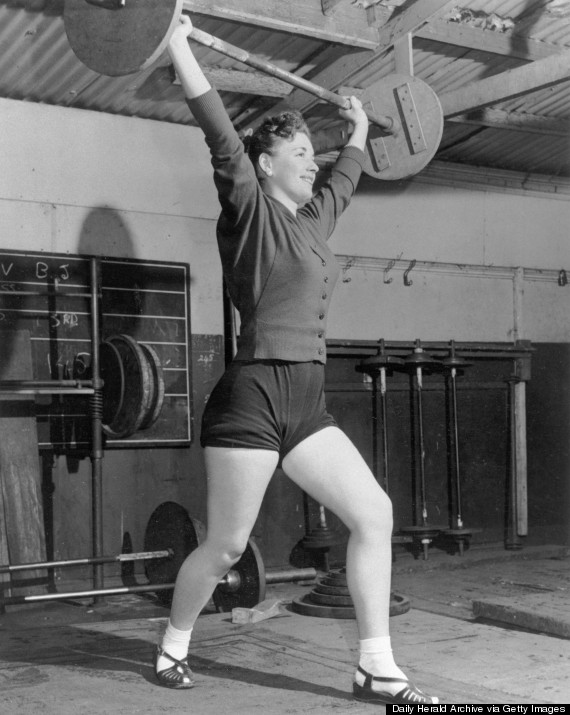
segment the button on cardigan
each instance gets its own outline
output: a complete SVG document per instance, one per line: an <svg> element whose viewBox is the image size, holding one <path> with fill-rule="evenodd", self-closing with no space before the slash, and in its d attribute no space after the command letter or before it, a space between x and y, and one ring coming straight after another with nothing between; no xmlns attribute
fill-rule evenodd
<svg viewBox="0 0 570 715"><path fill-rule="evenodd" d="M311 361L326 362L326 322L332 291L339 275L339 264L326 242L332 233L339 217L348 205L361 174L365 154L357 147L344 147L331 172L330 177L309 202L299 209L296 216L280 202L263 192L253 166L216 90L211 90L187 103L203 131L211 153L215 184L222 210L217 225L217 238L224 276L231 299L240 314L240 335L235 360L275 359L304 362Z"/></svg>

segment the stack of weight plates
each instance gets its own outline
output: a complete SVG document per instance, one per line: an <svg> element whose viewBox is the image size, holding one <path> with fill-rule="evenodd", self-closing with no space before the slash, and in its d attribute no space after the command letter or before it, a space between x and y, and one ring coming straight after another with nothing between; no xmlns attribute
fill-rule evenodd
<svg viewBox="0 0 570 715"><path fill-rule="evenodd" d="M141 344L129 335L122 334L109 337L100 344L100 371L103 382L103 429L110 438L123 439L138 431L147 429L155 423L162 409L165 389L162 368L158 355L150 346Z"/></svg>
<svg viewBox="0 0 570 715"><path fill-rule="evenodd" d="M292 601L292 610L303 615L341 619L352 619L356 617L354 606L348 590L345 569L330 570L324 577L318 580L315 588L309 593ZM400 615L407 612L410 608L409 600L403 596L392 593L390 600L390 616Z"/></svg>

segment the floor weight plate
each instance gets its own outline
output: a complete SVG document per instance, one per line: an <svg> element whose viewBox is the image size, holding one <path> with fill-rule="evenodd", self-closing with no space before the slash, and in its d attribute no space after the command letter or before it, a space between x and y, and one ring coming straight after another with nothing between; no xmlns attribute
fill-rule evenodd
<svg viewBox="0 0 570 715"><path fill-rule="evenodd" d="M315 590L323 594L327 594L337 596L346 596L350 595L349 592L348 587L344 586L332 586L325 584L321 581L317 581L317 585Z"/></svg>
<svg viewBox="0 0 570 715"><path fill-rule="evenodd" d="M144 536L144 551L156 551L170 549L174 552L171 558L151 559L145 562L145 572L150 583L155 585L174 583L179 570L186 558L199 545L199 535L196 531L195 525L188 513L182 506L174 502L164 502L157 507L151 515ZM156 595L159 601L165 605L170 605L173 590L167 589L157 591Z"/></svg>
<svg viewBox="0 0 570 715"><path fill-rule="evenodd" d="M312 592L299 598L293 600L291 605L293 612L303 615L326 618L347 619L354 619L356 615L353 607L342 606L324 605L316 603L312 600ZM392 593L390 599L390 617L401 615L409 611L411 606L409 599L404 596L398 594Z"/></svg>
<svg viewBox="0 0 570 715"><path fill-rule="evenodd" d="M252 608L265 599L266 582L265 577L265 570L260 552L254 542L250 539L241 559L230 569L228 585L221 583L215 589L213 595L214 604L219 612L231 612L235 607Z"/></svg>
<svg viewBox="0 0 570 715"><path fill-rule="evenodd" d="M310 594L311 601L320 605L339 606L343 606L352 607L353 605L352 598L348 595L334 595L322 593L316 587Z"/></svg>
<svg viewBox="0 0 570 715"><path fill-rule="evenodd" d="M356 615L353 607L334 606L318 604L313 601L310 594L309 594L293 600L291 606L293 611L299 614L304 615L323 618L348 619L355 619Z"/></svg>

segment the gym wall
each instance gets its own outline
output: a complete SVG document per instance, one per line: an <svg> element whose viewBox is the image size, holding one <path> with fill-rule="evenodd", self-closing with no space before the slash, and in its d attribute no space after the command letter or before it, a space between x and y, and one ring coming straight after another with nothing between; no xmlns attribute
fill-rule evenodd
<svg viewBox="0 0 570 715"><path fill-rule="evenodd" d="M172 500L183 504L194 517L204 520L205 484L202 456L197 437L204 402L223 366L223 317L221 275L214 233L218 210L207 150L199 130L144 120L0 99L2 172L0 176L0 248L188 262L191 270L191 309L194 442L189 449L107 450L104 461L105 553L119 552L126 531L140 550L148 517L160 502ZM419 177L408 182L386 185L364 179L352 207L342 219L332 245L336 253L361 259L345 272L332 304L330 338L349 339L510 341L513 337L515 304L512 275L506 277L456 274L447 264L542 268L551 272L547 281L524 283L524 321L519 323L519 337L542 343L570 343L565 308L569 293L556 284L554 270L570 265L565 230L569 224L570 202L540 193L458 188L421 181ZM83 556L90 552L90 461L60 457L43 459L44 478L53 488L48 536L56 559ZM301 493L280 477L270 488L255 533L267 567L284 565L305 528ZM390 283L384 283L384 266L388 259L399 259ZM418 262L408 276L411 286L403 285L404 269L413 259ZM533 449L539 449L540 435L532 434ZM443 265L428 270L427 261ZM542 463L535 452L531 464ZM538 417L532 424L540 430Z"/></svg>

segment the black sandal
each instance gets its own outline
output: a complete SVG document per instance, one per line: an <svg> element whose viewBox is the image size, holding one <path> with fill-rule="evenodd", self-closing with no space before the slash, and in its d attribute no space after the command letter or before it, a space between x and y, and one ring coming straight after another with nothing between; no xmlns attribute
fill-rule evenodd
<svg viewBox="0 0 570 715"><path fill-rule="evenodd" d="M188 689L194 687L195 683L193 674L188 664L187 659L179 660L169 654L159 646L157 646L154 661L154 668L156 677L160 685L166 687L176 689ZM157 670L158 657L165 657L173 663L172 667L164 669L160 671Z"/></svg>
<svg viewBox="0 0 570 715"><path fill-rule="evenodd" d="M436 697L431 697L424 694L406 679L386 677L374 676L363 669L359 665L358 672L365 676L365 681L362 686L353 682L353 695L355 699L363 702L383 704L438 704L440 700ZM386 692L372 690L372 684L374 682L394 683L399 682L404 684L403 689L393 695Z"/></svg>

